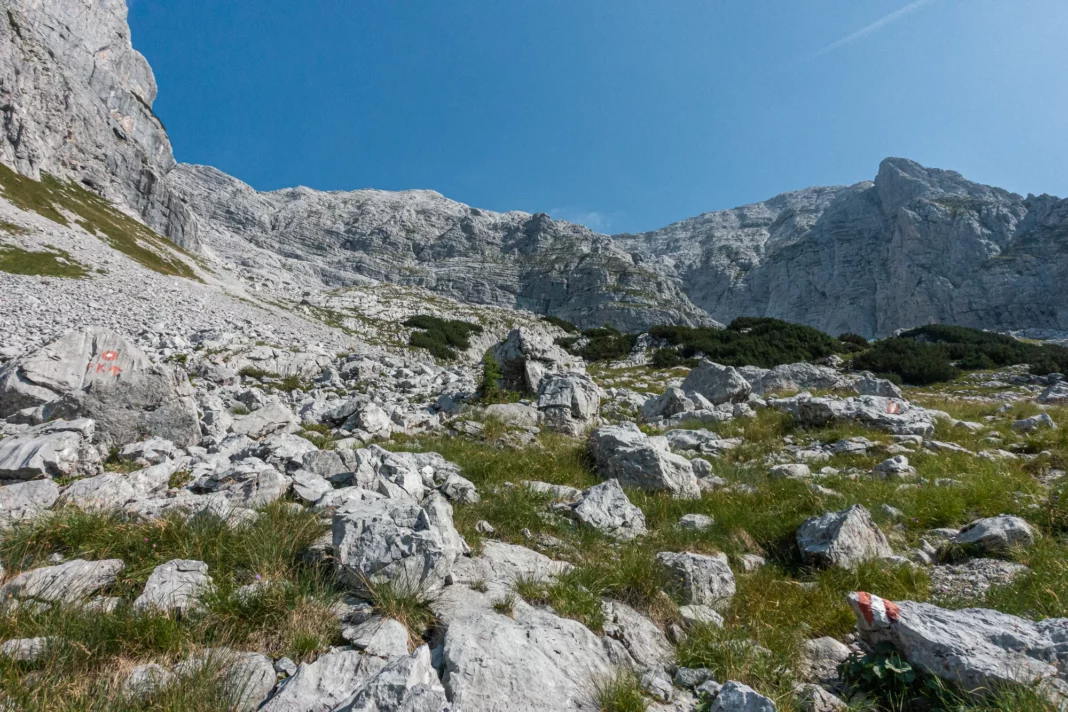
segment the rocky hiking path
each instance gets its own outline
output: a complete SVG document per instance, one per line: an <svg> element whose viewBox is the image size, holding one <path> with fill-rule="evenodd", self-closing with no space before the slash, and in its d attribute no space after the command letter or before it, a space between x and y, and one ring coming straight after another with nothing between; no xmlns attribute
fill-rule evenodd
<svg viewBox="0 0 1068 712"><path fill-rule="evenodd" d="M448 367L382 353L334 353L259 345L216 331L129 335L98 328L82 329L9 359L0 370L0 556L4 568L0 594L0 690L12 709L108 709L419 710L633 710L835 709L896 699L1059 707L1065 690L1062 642L1068 630L1056 592L1065 587L1062 503L1065 405L1045 404L1060 382L1008 371L984 377L998 387L913 390L833 365L791 364L769 370L713 364L663 370L623 363L590 368L554 344L552 327L529 325L509 332L488 350L521 391L493 406L478 402L482 365L467 355ZM874 668L897 672L873 683Z"/></svg>

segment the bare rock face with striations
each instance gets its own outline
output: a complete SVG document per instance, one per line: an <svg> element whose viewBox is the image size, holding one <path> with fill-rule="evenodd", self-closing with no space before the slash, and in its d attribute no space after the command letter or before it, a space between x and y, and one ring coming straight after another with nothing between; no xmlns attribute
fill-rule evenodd
<svg viewBox="0 0 1068 712"><path fill-rule="evenodd" d="M5 3L7 22L0 22L0 95L3 99L3 131L0 135L0 160L36 181L46 172L60 179L74 181L131 210L155 230L186 247L198 248L195 219L168 183L167 175L175 165L170 142L164 127L151 108L157 92L154 75L146 59L132 47L125 0L11 0Z"/></svg>
<svg viewBox="0 0 1068 712"><path fill-rule="evenodd" d="M433 191L387 191L319 192L304 187L263 193L211 167L181 165L172 177L203 224L203 240L215 253L254 273L289 271L302 283L333 287L363 283L369 279L422 287L465 301L520 309L558 316L584 326L600 326L607 322L622 330L636 330L659 323L710 324L712 320L685 297L671 271L619 248L612 239L582 226L521 212L494 213L452 201Z"/></svg>
<svg viewBox="0 0 1068 712"><path fill-rule="evenodd" d="M643 234L615 236L617 245L674 268L690 301L723 322L739 315L772 317L807 324L835 335L849 330L868 337L885 336L898 329L936 322L995 329L1032 328L1068 330L1068 294L1050 287L1068 280L1068 265L1061 236L1068 225L1068 201L1046 195L1026 197L968 181L956 172L927 168L905 158L884 159L874 180L847 187L813 188L781 195L762 203L707 214Z"/></svg>

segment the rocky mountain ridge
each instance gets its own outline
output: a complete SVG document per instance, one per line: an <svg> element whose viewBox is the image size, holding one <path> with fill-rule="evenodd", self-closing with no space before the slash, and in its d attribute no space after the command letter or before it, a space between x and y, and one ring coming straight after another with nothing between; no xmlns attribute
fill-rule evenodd
<svg viewBox="0 0 1068 712"><path fill-rule="evenodd" d="M1068 280L1068 201L1046 195L1024 197L966 180L957 172L926 168L908 159L888 158L882 162L875 180L848 187L806 189L733 210L710 213L648 233L615 236L617 243L673 268L690 300L722 321L740 315L770 316L810 325L833 334L851 331L870 337L887 335L897 329L935 322L1001 330L1032 328L1064 331L1068 326L1068 294L1057 288Z"/></svg>
<svg viewBox="0 0 1068 712"><path fill-rule="evenodd" d="M131 45L124 1L58 3L10 0L7 25L0 23L0 90L7 101L0 160L36 180L46 173L92 189L204 259L220 280L253 287L276 299L295 301L324 290L381 283L422 288L464 302L559 316L585 327L607 324L633 332L661 323L712 325L740 316L772 316L837 333L852 331L870 338L933 321L1004 330L1068 333L1068 295L1054 286L1068 281L1068 202L1051 196L1025 197L968 181L955 172L926 168L905 159L885 159L873 181L844 186L804 189L736 209L708 213L647 233L609 236L541 214L485 212L428 191L315 191L304 187L263 193L213 168L175 163L166 131L150 109L157 90L149 63Z"/></svg>

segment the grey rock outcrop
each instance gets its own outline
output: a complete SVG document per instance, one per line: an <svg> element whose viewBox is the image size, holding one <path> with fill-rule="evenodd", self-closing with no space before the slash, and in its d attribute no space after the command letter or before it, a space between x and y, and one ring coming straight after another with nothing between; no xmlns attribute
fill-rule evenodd
<svg viewBox="0 0 1068 712"><path fill-rule="evenodd" d="M620 540L630 540L646 533L645 517L641 510L629 501L618 480L610 479L585 491L581 500L572 507L573 516L584 524Z"/></svg>
<svg viewBox="0 0 1068 712"><path fill-rule="evenodd" d="M707 605L716 608L724 608L735 594L736 588L735 580L726 555L721 553L713 556L684 552L659 552L656 558L658 563L666 569L677 584L684 604Z"/></svg>
<svg viewBox="0 0 1068 712"><path fill-rule="evenodd" d="M1064 283L1068 277L1068 262L1056 246L1068 217L1068 202L1048 195L1024 197L964 179L959 173L925 167L903 158L886 158L874 179L851 186L807 188L748 206L708 213L644 234L615 236L616 243L653 261L669 262L691 301L724 323L739 315L768 316L810 325L834 335L849 331L868 337L888 335L898 329L936 322L1001 330L1028 327L1068 330L1068 300L1063 293L1051 294L1046 285Z"/></svg>
<svg viewBox="0 0 1068 712"><path fill-rule="evenodd" d="M553 335L546 330L527 327L521 327L511 331L505 340L493 347L492 354L501 369L505 386L514 390L537 394L542 380L548 374L574 372L585 373L585 368L582 359L571 355L555 344Z"/></svg>
<svg viewBox="0 0 1068 712"><path fill-rule="evenodd" d="M611 238L543 214L497 213L460 204L431 191L386 191L320 192L303 188L263 193L210 167L181 165L169 176L197 214L204 242L217 253L264 271L287 270L303 283L334 286L357 284L373 279L427 288L464 301L522 309L558 316L588 328L609 323L622 330L639 330L658 323L709 324L713 322L683 295L668 267L645 261L616 246Z"/></svg>
<svg viewBox="0 0 1068 712"><path fill-rule="evenodd" d="M451 533L435 525L427 511L411 501L397 500L379 500L352 503L333 516L333 544L340 575L359 590L378 583L389 582L399 587L415 591L440 588L449 574L458 552L449 545L447 539Z"/></svg>
<svg viewBox="0 0 1068 712"><path fill-rule="evenodd" d="M13 0L7 4L8 20L0 26L0 85L5 96L5 130L0 138L0 160L25 175L37 180L45 172L89 188L136 213L154 230L193 250L199 246L196 220L172 187L167 174L176 166L165 128L151 110L157 91L154 75L145 58L132 47L125 0L86 3L55 0Z"/></svg>
<svg viewBox="0 0 1068 712"><path fill-rule="evenodd" d="M750 383L733 367L720 365L704 359L696 367L691 370L680 387L685 394L695 393L701 395L714 405L745 402L752 390Z"/></svg>
<svg viewBox="0 0 1068 712"><path fill-rule="evenodd" d="M688 460L671 452L664 438L645 436L633 422L601 427L590 433L588 448L596 470L601 477L618 479L621 484L651 491L669 491L676 497L694 499L701 495L692 466Z"/></svg>
<svg viewBox="0 0 1068 712"><path fill-rule="evenodd" d="M601 640L582 624L518 601L510 617L493 612L491 598L462 586L450 586L433 605L443 630L442 655L444 670L442 681L452 703L465 712L527 712L592 710L589 694L594 683L611 675L613 668Z"/></svg>
<svg viewBox="0 0 1068 712"><path fill-rule="evenodd" d="M695 403L678 387L669 387L659 396L650 396L640 408L639 413L642 419L647 422L651 422L680 415L694 411L696 407Z"/></svg>
<svg viewBox="0 0 1068 712"><path fill-rule="evenodd" d="M35 518L39 514L52 506L59 497L59 487L51 480L34 480L27 482L14 484L0 487L0 527L11 523Z"/></svg>
<svg viewBox="0 0 1068 712"><path fill-rule="evenodd" d="M570 564L553 560L544 555L521 546L490 540L485 540L480 555L473 557L460 557L455 563L452 575L454 583L473 586L476 582L485 585L490 595L505 595L512 590L516 583L522 580L548 582L572 568Z"/></svg>
<svg viewBox="0 0 1068 712"><path fill-rule="evenodd" d="M1024 548L1033 544L1036 534L1027 521L1019 517L1007 515L1002 515L974 521L963 527L953 540L957 544L976 547L987 554L1005 554L1015 547Z"/></svg>
<svg viewBox="0 0 1068 712"><path fill-rule="evenodd" d="M603 599L601 609L604 619L603 634L620 642L640 668L662 668L670 665L674 658L674 651L665 634L649 619L637 611L623 603L609 599Z"/></svg>
<svg viewBox="0 0 1068 712"><path fill-rule="evenodd" d="M1036 622L987 609L946 610L930 604L907 601L889 602L863 591L849 595L861 637L871 645L889 640L910 664L959 686L964 690L982 694L1001 685L1017 685L1036 689L1058 704L1063 704L1068 694L1068 682L1063 671L1068 660L1062 643L1068 635L1068 619L1054 618Z"/></svg>
<svg viewBox="0 0 1068 712"><path fill-rule="evenodd" d="M1041 414L1018 420L1012 423L1012 428L1017 431L1027 433L1033 432L1043 428L1056 429L1057 426L1048 413L1039 413Z"/></svg>
<svg viewBox="0 0 1068 712"><path fill-rule="evenodd" d="M143 371L150 366L150 361L144 352L122 335L105 329L91 327L70 332L31 354L7 364L0 373L0 417L6 417L21 409L43 405L98 382L105 383Z"/></svg>
<svg viewBox="0 0 1068 712"><path fill-rule="evenodd" d="M33 427L17 435L0 440L0 479L32 479L40 477L54 478L90 474L99 469L101 459L98 449L91 443L96 429L95 421L86 418L72 421L59 420Z"/></svg>
<svg viewBox="0 0 1068 712"><path fill-rule="evenodd" d="M397 657L363 683L349 700L335 708L336 712L386 712L391 710L417 712L448 712L453 708L449 705L444 689L432 664L429 648L424 645L411 654Z"/></svg>
<svg viewBox="0 0 1068 712"><path fill-rule="evenodd" d="M295 675L285 681L276 693L260 708L261 712L330 712L350 698L366 680L383 669L388 661L377 656L367 655L355 650L335 650L319 656L314 662L300 664Z"/></svg>
<svg viewBox="0 0 1068 712"><path fill-rule="evenodd" d="M821 427L837 422L852 422L898 435L916 435L929 436L934 433L936 413L901 400L874 396L861 396L842 399L834 398L812 397L805 392L795 397L769 400L769 405L781 410L793 413L798 422L807 426Z"/></svg>
<svg viewBox="0 0 1068 712"><path fill-rule="evenodd" d="M96 420L95 439L109 445L121 445L142 439L145 434L154 435L185 445L195 443L201 436L193 390L183 370L151 363L144 352L123 336L101 328L92 327L71 332L24 358L7 365L0 374L0 416L5 416L27 407L44 406L43 420L89 418Z"/></svg>
<svg viewBox="0 0 1068 712"><path fill-rule="evenodd" d="M6 640L0 646L0 656L14 662L24 663L37 661L54 645L58 642L56 639L47 637L37 637Z"/></svg>
<svg viewBox="0 0 1068 712"><path fill-rule="evenodd" d="M208 574L208 565L201 561L176 559L156 567L150 576L141 595L134 601L135 609L182 613L191 611L200 605L199 597L211 590L213 583L212 579Z"/></svg>
<svg viewBox="0 0 1068 712"><path fill-rule="evenodd" d="M846 380L841 373L832 368L805 363L794 363L777 366L762 374L759 379L752 382L752 391L760 395L808 390L828 390L841 386Z"/></svg>
<svg viewBox="0 0 1068 712"><path fill-rule="evenodd" d="M733 681L729 681L724 684L715 698L711 707L711 712L776 712L777 708L774 702L769 698L761 695L747 685Z"/></svg>
<svg viewBox="0 0 1068 712"><path fill-rule="evenodd" d="M853 387L858 395L869 395L902 400L904 399L901 389L894 383L886 379L879 378L869 375L863 375L853 383Z"/></svg>
<svg viewBox="0 0 1068 712"><path fill-rule="evenodd" d="M541 379L537 394L537 406L548 428L576 436L580 435L599 421L600 402L605 392L585 373L567 373L547 375Z"/></svg>
<svg viewBox="0 0 1068 712"><path fill-rule="evenodd" d="M797 542L803 556L815 565L853 568L864 561L892 555L892 550L885 536L872 519L870 513L860 505L854 505L848 509L810 518L799 527L796 534Z"/></svg>
<svg viewBox="0 0 1068 712"><path fill-rule="evenodd" d="M153 466L131 473L106 473L93 477L82 478L65 487L59 499L61 505L71 505L86 511L118 511L130 502L147 497L167 489L169 478L177 470L176 463L168 462Z"/></svg>
<svg viewBox="0 0 1068 712"><path fill-rule="evenodd" d="M1055 405L1068 403L1068 381L1061 380L1050 385L1036 398L1036 402L1042 404Z"/></svg>
<svg viewBox="0 0 1068 712"><path fill-rule="evenodd" d="M93 561L77 559L59 565L34 569L18 574L0 588L0 601L10 598L31 599L53 603L71 604L86 598L96 592L113 585L124 568L123 561L116 559Z"/></svg>

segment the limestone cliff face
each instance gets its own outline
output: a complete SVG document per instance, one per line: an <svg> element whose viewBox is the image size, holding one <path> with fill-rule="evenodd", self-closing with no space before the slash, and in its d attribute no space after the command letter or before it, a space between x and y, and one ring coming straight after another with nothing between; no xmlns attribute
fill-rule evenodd
<svg viewBox="0 0 1068 712"><path fill-rule="evenodd" d="M201 221L204 244L219 256L254 274L282 270L296 282L314 286L344 286L372 279L427 288L453 298L559 316L585 326L600 326L607 322L620 329L637 330L659 323L709 324L713 321L684 296L672 271L619 248L612 239L581 226L523 212L497 213L470 207L429 191L383 191L323 192L300 188L264 193L209 167L181 165L170 175Z"/></svg>
<svg viewBox="0 0 1068 712"><path fill-rule="evenodd" d="M166 176L175 164L167 133L150 108L157 94L154 76L145 58L131 46L125 0L4 0L0 26L0 116L3 123L0 135L0 160L22 173L38 180L43 172L82 183L140 216L149 226L186 247L197 248L195 219L169 186Z"/></svg>
<svg viewBox="0 0 1068 712"><path fill-rule="evenodd" d="M320 192L302 188L262 193L212 168L176 164L165 129L151 110L157 89L150 65L131 45L125 0L2 0L6 17L0 17L0 161L35 179L45 172L82 183L141 217L148 225L183 246L219 259L221 269L287 293L380 281L423 287L455 299L560 316L584 326L611 325L633 331L661 323L712 324L745 315L765 315L808 324L832 333L852 331L871 337L934 321L995 329L1068 329L1068 201L1049 196L1023 197L900 158L885 159L872 183L799 190L757 204L702 215L648 233L609 236L541 214L481 211L429 191Z"/></svg>
<svg viewBox="0 0 1068 712"><path fill-rule="evenodd" d="M763 203L705 215L645 234L616 236L617 243L675 270L691 300L719 321L742 315L764 315L808 324L834 334L852 330L866 336L883 336L901 328L936 322L995 329L1068 329L1068 201L1046 196L1024 198L1001 189L976 184L951 171L929 169L903 158L884 159L875 180L844 188L814 188L783 195Z"/></svg>

